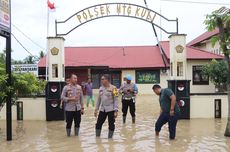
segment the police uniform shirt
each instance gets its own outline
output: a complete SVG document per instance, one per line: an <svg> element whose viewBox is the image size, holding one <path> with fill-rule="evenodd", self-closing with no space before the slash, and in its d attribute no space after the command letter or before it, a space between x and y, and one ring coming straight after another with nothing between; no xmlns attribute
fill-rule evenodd
<svg viewBox="0 0 230 152"><path fill-rule="evenodd" d="M127 98L131 98L135 96L138 92L138 88L137 88L136 84L132 83L129 84L125 83L120 87L119 92L122 93L123 93L123 97ZM128 90L132 90L135 92L128 92Z"/></svg>
<svg viewBox="0 0 230 152"><path fill-rule="evenodd" d="M83 98L83 93L82 89L80 85L66 85L63 89L62 93L61 98L64 102L66 102L65 106L65 110L68 111L74 111L78 110L77 111L81 110L82 106L83 108L84 102ZM76 101L68 101L69 96L76 97Z"/></svg>
<svg viewBox="0 0 230 152"><path fill-rule="evenodd" d="M111 85L107 88L103 86L100 87L99 91L99 95L98 100L96 106L96 110L99 110L105 112L118 111L118 92L116 87L110 84Z"/></svg>

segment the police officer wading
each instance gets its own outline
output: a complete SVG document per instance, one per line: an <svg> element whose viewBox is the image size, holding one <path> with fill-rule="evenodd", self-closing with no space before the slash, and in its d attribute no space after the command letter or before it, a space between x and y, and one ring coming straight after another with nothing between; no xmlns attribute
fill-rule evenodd
<svg viewBox="0 0 230 152"><path fill-rule="evenodd" d="M61 99L65 102L66 120L66 128L67 136L70 136L71 132L71 128L73 120L74 120L75 126L75 130L74 128L75 134L75 136L78 136L79 134L80 125L81 121L81 116L84 112L84 107L83 92L81 86L77 84L77 76L73 74L72 74L70 78L70 83L64 87L62 92Z"/></svg>
<svg viewBox="0 0 230 152"><path fill-rule="evenodd" d="M159 136L159 132L160 132L163 125L167 123L168 123L169 129L169 137L171 140L175 139L176 133L176 128L178 117L180 113L180 110L178 105L176 102L176 97L171 89L167 88L164 89L159 86L161 85L154 85L152 89L159 97L160 107L160 115L155 125L155 128L156 136Z"/></svg>
<svg viewBox="0 0 230 152"><path fill-rule="evenodd" d="M108 136L108 138L112 138L115 128L115 118L117 117L118 113L118 92L116 87L112 85L109 81L109 75L103 75L101 78L101 83L102 85L99 90L99 95L97 103L96 102L95 117L97 117L98 116L96 125L96 137L99 137L101 133L102 126L108 116L109 131ZM99 115L98 115L98 111L99 111Z"/></svg>
<svg viewBox="0 0 230 152"><path fill-rule="evenodd" d="M135 112L136 108L135 107L135 102L136 102L135 98L137 93L138 93L138 89L136 85L137 84L135 84L131 82L132 78L130 75L127 75L125 78L126 82L120 87L119 91L122 95L122 105L123 119L123 123L127 122L126 121L126 119L128 108L129 108L131 116L132 116L132 122L134 125L135 121L135 116L136 118Z"/></svg>

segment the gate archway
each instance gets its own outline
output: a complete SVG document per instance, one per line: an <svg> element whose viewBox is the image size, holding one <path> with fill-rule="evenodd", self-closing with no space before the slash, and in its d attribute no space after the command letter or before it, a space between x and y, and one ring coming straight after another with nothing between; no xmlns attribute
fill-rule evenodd
<svg viewBox="0 0 230 152"><path fill-rule="evenodd" d="M94 20L103 18L112 17L125 17L138 19L149 23L157 27L161 30L168 34L178 34L178 19L169 19L153 10L150 9L146 7L140 5L127 3L105 3L103 4L99 4L88 7L77 12L65 20L61 21L55 21L55 32L56 36L65 36L67 35L77 28L85 24ZM164 21L165 21L169 24L174 25L174 30L167 30L160 25L156 23L156 18L160 18ZM61 31L60 28L61 27L65 28L64 25L69 25L70 30L65 31Z"/></svg>

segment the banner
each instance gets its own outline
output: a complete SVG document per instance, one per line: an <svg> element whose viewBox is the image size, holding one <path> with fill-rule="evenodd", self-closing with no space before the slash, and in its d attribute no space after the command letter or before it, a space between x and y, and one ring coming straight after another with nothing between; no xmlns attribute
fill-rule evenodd
<svg viewBox="0 0 230 152"><path fill-rule="evenodd" d="M12 64L11 69L14 73L32 73L36 76L38 76L38 68L37 64L15 64L17 65L13 65Z"/></svg>
<svg viewBox="0 0 230 152"><path fill-rule="evenodd" d="M0 29L5 31L10 32L10 5L9 0L0 0Z"/></svg>

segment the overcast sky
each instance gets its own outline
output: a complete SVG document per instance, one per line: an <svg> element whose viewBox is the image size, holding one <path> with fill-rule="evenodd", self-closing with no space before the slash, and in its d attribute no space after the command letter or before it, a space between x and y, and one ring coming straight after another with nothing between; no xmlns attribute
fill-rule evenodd
<svg viewBox="0 0 230 152"><path fill-rule="evenodd" d="M96 20L79 27L67 36L65 36L65 46L119 46L142 45L156 45L156 40L150 23L139 20L130 18L115 17L117 18L105 18ZM206 31L203 23L205 15L221 7L221 5L215 5L186 3L168 2L157 0L147 0L150 9L160 13L160 9L162 15L170 19L179 19L179 33L187 34L187 42ZM39 44L42 48L46 49L47 23L47 0L12 0L12 24L17 27L34 41ZM58 21L64 20L75 13L85 8L96 4L112 2L125 2L144 6L144 0L51 0L49 1L54 2L57 8L55 12L50 12L50 36L54 36L54 22L56 18ZM37 55L42 49L34 44L29 40L12 25L12 32L17 38L33 55ZM29 55L12 37L12 50L13 48L12 58L17 59L22 59ZM203 2L230 3L230 0L193 0L196 1ZM1 50L5 48L5 42L4 38L0 38L0 48ZM162 32L162 40L168 40L168 35ZM157 30L160 39L160 30L158 28ZM158 19L155 23L159 23ZM167 23L163 25L167 27ZM191 0L183 0L186 1L193 1ZM230 7L230 4L225 6Z"/></svg>

